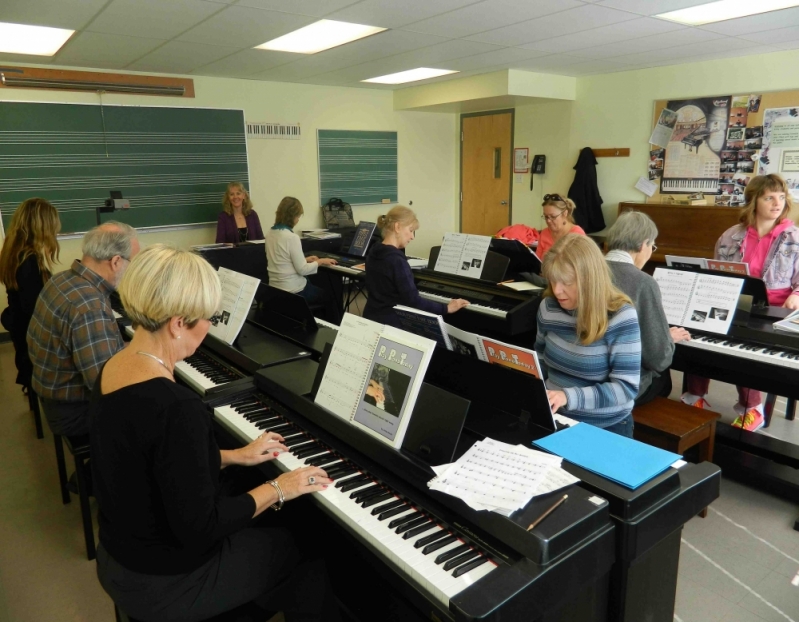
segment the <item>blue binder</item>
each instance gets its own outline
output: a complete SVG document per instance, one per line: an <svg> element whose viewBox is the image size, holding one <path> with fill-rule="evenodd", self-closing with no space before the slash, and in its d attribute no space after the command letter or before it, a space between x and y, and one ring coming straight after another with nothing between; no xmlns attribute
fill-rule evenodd
<svg viewBox="0 0 799 622"><path fill-rule="evenodd" d="M533 445L557 455L574 464L602 476L630 489L635 489L664 471L673 463L681 459L680 455L657 448L585 423L580 423L533 442Z"/></svg>

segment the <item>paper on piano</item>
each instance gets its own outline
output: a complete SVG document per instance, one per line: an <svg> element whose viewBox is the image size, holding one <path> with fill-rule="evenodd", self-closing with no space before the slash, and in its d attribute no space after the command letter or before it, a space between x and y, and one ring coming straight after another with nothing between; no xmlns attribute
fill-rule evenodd
<svg viewBox="0 0 799 622"><path fill-rule="evenodd" d="M257 290L260 283L259 279L236 272L220 266L218 273L222 288L222 300L220 310L211 320L210 334L231 345L236 339L250 310Z"/></svg>
<svg viewBox="0 0 799 622"><path fill-rule="evenodd" d="M346 313L340 326L315 399L316 403L376 438L397 448L401 446L423 378L435 347L434 341L401 330Z"/></svg>
<svg viewBox="0 0 799 622"><path fill-rule="evenodd" d="M791 332L799 332L799 311L793 311L782 320L773 323L773 328L779 330Z"/></svg>
<svg viewBox="0 0 799 622"><path fill-rule="evenodd" d="M500 283L500 285L507 287L516 291L536 291L544 289L527 281L518 281L516 282L504 282Z"/></svg>
<svg viewBox="0 0 799 622"><path fill-rule="evenodd" d="M435 265L434 270L460 276L465 276L478 279L482 273L492 237L457 233L446 233Z"/></svg>
<svg viewBox="0 0 799 622"><path fill-rule="evenodd" d="M407 260L411 269L415 270L427 268L428 264L428 259L418 258L412 257L408 257Z"/></svg>
<svg viewBox="0 0 799 622"><path fill-rule="evenodd" d="M717 276L685 271L656 268L653 276L660 288L663 306L669 324L720 334L727 334L733 318L744 281L739 278Z"/></svg>
<svg viewBox="0 0 799 622"><path fill-rule="evenodd" d="M455 463L434 468L437 475L427 483L431 489L458 497L475 510L492 510L507 516L528 503L531 498L575 483L580 480L560 469L561 459L521 445L511 445L491 439L485 439L476 443Z"/></svg>

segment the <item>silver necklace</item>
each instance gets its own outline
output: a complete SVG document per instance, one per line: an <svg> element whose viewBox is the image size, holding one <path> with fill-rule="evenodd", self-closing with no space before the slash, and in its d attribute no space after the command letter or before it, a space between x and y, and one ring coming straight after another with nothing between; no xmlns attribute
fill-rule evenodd
<svg viewBox="0 0 799 622"><path fill-rule="evenodd" d="M159 363L173 376L173 373L164 362L163 360L156 356L150 353L142 351L136 351L137 354L146 356L153 359Z"/></svg>

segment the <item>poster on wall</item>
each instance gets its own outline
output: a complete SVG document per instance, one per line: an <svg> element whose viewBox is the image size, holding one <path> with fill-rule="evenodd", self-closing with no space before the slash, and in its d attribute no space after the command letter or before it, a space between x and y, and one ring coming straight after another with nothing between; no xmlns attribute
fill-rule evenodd
<svg viewBox="0 0 799 622"><path fill-rule="evenodd" d="M673 131L666 146L661 181L661 193L700 193L719 194L722 168L722 154L729 140L745 144L745 118L742 126L729 127L732 96L716 97L669 101L665 107L677 115ZM734 173L737 169L737 159L734 167L726 166Z"/></svg>
<svg viewBox="0 0 799 622"><path fill-rule="evenodd" d="M794 198L799 198L799 108L773 108L764 110L763 126L752 128L753 132L750 141L759 138L762 142L762 149L758 163L758 174L764 174L778 173L784 177Z"/></svg>

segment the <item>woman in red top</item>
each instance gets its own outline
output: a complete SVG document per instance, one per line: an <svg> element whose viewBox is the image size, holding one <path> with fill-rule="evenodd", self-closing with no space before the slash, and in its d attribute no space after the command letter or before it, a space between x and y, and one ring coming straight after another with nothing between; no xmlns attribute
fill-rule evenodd
<svg viewBox="0 0 799 622"><path fill-rule="evenodd" d="M547 226L541 233L537 249L537 255L542 261L553 244L569 233L585 235L585 231L574 222L573 213L576 207L573 201L558 194L548 194L543 197L543 216Z"/></svg>

